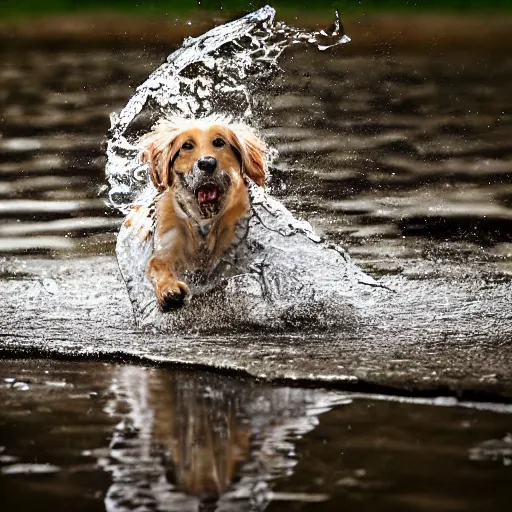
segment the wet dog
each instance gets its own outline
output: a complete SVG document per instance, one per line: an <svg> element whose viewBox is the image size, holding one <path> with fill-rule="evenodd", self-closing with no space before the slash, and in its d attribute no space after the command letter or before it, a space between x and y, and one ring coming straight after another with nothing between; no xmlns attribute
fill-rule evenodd
<svg viewBox="0 0 512 512"><path fill-rule="evenodd" d="M199 120L172 119L160 121L151 132L142 138L142 160L148 164L152 181L158 192L155 211L154 252L147 265L146 274L154 289L159 306L164 311L183 306L189 293L189 286L178 277L188 270L212 268L233 240L237 223L249 214L248 179L261 186L265 184L266 170L266 145L245 125L230 123L220 118L207 118Z"/></svg>

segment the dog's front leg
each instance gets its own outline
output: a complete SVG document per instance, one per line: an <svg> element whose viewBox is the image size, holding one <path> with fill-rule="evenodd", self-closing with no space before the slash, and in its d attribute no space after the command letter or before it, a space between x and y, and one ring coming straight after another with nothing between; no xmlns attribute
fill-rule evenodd
<svg viewBox="0 0 512 512"><path fill-rule="evenodd" d="M158 303L162 311L179 308L184 305L186 299L189 294L189 290L188 286L177 278L176 269L180 264L179 257L183 249L178 242L181 237L177 234L175 229L167 232L157 240L157 246L155 252L149 261L147 266L146 273L149 280L152 284L157 298Z"/></svg>

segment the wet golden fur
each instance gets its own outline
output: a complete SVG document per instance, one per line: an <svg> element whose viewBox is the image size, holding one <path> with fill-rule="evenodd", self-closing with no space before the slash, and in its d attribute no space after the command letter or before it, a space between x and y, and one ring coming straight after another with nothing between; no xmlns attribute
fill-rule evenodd
<svg viewBox="0 0 512 512"><path fill-rule="evenodd" d="M234 239L236 224L249 213L247 178L262 186L265 182L266 170L266 146L246 125L231 124L220 118L207 118L195 121L175 118L161 121L141 141L143 150L142 159L148 163L151 178L159 193L156 205L156 221L154 237L154 253L147 265L147 275L154 288L158 303L163 310L181 306L189 291L187 284L178 279L184 270L212 267ZM200 157L213 157L217 163L217 167L210 181L215 181L223 191L220 200L207 207L191 194L193 180L198 180L204 173L197 168ZM220 138L226 143L218 148Z"/></svg>

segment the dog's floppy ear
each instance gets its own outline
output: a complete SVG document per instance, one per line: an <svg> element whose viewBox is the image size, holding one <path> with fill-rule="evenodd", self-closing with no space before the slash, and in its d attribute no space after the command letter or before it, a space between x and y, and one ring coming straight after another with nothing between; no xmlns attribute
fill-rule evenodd
<svg viewBox="0 0 512 512"><path fill-rule="evenodd" d="M140 145L143 150L141 158L142 162L149 164L150 176L155 187L161 192L172 185L173 181L173 172L170 167L173 158L177 152L174 142L182 130L177 119L159 121L153 128L151 132L141 138Z"/></svg>
<svg viewBox="0 0 512 512"><path fill-rule="evenodd" d="M243 172L253 181L260 186L264 186L266 178L266 165L267 149L266 144L247 127L240 125L234 125L230 128L231 136L231 143L241 156Z"/></svg>

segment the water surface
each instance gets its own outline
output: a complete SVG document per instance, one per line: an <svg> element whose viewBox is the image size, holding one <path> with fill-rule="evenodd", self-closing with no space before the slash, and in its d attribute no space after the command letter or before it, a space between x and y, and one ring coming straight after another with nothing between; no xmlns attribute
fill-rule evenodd
<svg viewBox="0 0 512 512"><path fill-rule="evenodd" d="M509 55L492 55L474 48L464 53L443 47L395 53L357 54L353 43L322 52L314 49L285 52L282 62L285 71L273 87L266 118L258 120L264 138L280 151L272 176L271 191L323 233L350 248L354 257L397 270L396 260L412 258L495 261L509 274L511 247L511 132L509 87L512 82L512 67ZM164 58L162 52L86 49L81 52L50 49L15 49L3 48L0 71L4 85L0 105L2 112L2 136L0 147L1 198L0 250L4 253L53 252L64 254L111 253L118 221L98 194L104 179L104 151L109 113L123 107L133 90Z"/></svg>
<svg viewBox="0 0 512 512"><path fill-rule="evenodd" d="M511 407L494 404L458 402L452 399L420 400L272 385L213 374L98 363L12 360L0 362L2 409L0 413L0 488L3 510L177 510L339 510L344 507L359 510L504 510L511 499L510 476L512 465L512 442L509 432Z"/></svg>

